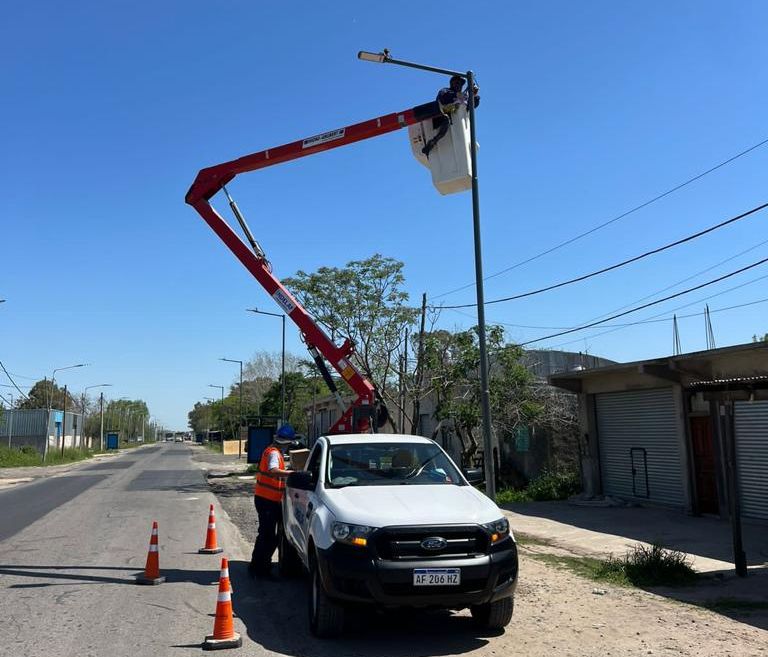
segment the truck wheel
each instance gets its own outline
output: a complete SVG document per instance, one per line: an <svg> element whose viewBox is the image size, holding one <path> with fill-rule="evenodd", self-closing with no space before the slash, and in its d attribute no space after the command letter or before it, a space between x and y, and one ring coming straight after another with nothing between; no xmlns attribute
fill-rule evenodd
<svg viewBox="0 0 768 657"><path fill-rule="evenodd" d="M336 638L342 633L344 622L344 608L329 598L325 592L318 568L314 560L311 565L310 578L309 612L310 620L310 628L313 634L319 638Z"/></svg>
<svg viewBox="0 0 768 657"><path fill-rule="evenodd" d="M302 565L299 555L284 533L284 529L281 525L278 532L278 567L280 575L287 578L296 576L301 573Z"/></svg>
<svg viewBox="0 0 768 657"><path fill-rule="evenodd" d="M504 629L512 619L514 606L514 597L508 597L493 602L471 607L471 614L476 624L484 629L494 630L495 629Z"/></svg>

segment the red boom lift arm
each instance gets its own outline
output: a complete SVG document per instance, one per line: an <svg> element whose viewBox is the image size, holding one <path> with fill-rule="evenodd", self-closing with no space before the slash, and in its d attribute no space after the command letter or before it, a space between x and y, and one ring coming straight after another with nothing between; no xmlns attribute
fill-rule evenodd
<svg viewBox="0 0 768 657"><path fill-rule="evenodd" d="M385 134L440 115L440 109L436 101L397 113L393 113L249 155L201 170L186 195L185 201L197 211L211 228L298 327L307 346L331 390L335 392L335 386L320 356L326 359L358 396L349 408L344 409L338 421L330 428L329 433L367 432L372 418L376 423L375 410L378 400L378 394L371 382L366 379L350 360L355 347L347 338L341 346L336 345L273 273L264 253L251 234L237 206L228 194L229 203L249 242L250 248L210 204L210 199L220 190L239 174L260 169Z"/></svg>

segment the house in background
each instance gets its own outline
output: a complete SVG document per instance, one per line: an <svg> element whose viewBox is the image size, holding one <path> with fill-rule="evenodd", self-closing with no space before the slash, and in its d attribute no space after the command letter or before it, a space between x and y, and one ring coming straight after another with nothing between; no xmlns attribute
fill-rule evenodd
<svg viewBox="0 0 768 657"><path fill-rule="evenodd" d="M46 449L61 448L63 434L65 447L82 446L82 414L67 411L66 418L62 410L30 409L4 409L0 418L0 444L16 448L26 446L34 447L42 455Z"/></svg>
<svg viewBox="0 0 768 657"><path fill-rule="evenodd" d="M768 343L756 342L740 345L549 376L552 385L579 395L579 439L582 481L585 492L675 508L691 513L728 517L736 504L745 518L768 522Z"/></svg>
<svg viewBox="0 0 768 657"><path fill-rule="evenodd" d="M506 436L497 447L497 471L503 473L508 484L522 485L548 468L576 468L578 463L578 433L575 429L555 431L550 427L536 426L520 427L515 436ZM582 353L550 350L525 350L521 362L529 369L540 384L548 386L548 377L558 372L579 371L614 365L614 361ZM340 414L335 398L331 395L317 399L314 403L306 406L308 435L312 438L325 433L334 423ZM420 401L419 424L419 435L432 437L438 425L436 414L436 398L432 395L428 395ZM436 439L457 462L461 460L462 446L457 436ZM410 417L401 417L399 411L390 404L390 412L395 426L405 433L412 433L412 422ZM479 445L477 464L482 462L482 445ZM412 407L412 401L408 399L405 406L409 411ZM390 428L383 431L391 432Z"/></svg>

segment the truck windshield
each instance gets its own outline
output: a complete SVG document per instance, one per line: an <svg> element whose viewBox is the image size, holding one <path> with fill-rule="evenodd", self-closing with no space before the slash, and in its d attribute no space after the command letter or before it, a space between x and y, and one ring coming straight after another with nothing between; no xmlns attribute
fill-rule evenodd
<svg viewBox="0 0 768 657"><path fill-rule="evenodd" d="M348 486L391 485L464 485L464 481L455 465L436 445L424 443L371 443L358 445L348 444L331 446L328 459L327 483L333 489Z"/></svg>

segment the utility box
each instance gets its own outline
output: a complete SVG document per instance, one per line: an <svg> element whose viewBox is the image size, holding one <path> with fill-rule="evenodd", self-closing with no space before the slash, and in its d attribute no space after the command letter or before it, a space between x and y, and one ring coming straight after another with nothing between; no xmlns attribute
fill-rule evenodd
<svg viewBox="0 0 768 657"><path fill-rule="evenodd" d="M114 450L118 449L119 445L119 434L116 432L108 432L106 435L106 449L110 450Z"/></svg>
<svg viewBox="0 0 768 657"><path fill-rule="evenodd" d="M448 115L431 119L409 126L408 131L411 147L414 157L431 172L433 184L441 194L446 195L465 191L471 189L471 164L469 119L467 109L464 105L460 105L455 111ZM428 157L421 151L425 146L437 133L442 121L449 121L449 128L447 132L432 149Z"/></svg>
<svg viewBox="0 0 768 657"><path fill-rule="evenodd" d="M250 465L259 463L264 450L271 442L275 431L273 427L260 427L248 426L247 456L247 461Z"/></svg>

